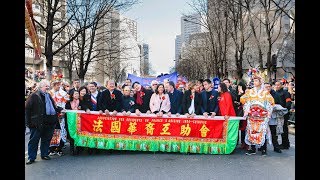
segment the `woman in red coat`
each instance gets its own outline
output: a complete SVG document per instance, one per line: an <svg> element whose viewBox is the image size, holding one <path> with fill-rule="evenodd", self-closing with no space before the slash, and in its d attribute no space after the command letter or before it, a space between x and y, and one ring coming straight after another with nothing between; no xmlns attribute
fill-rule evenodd
<svg viewBox="0 0 320 180"><path fill-rule="evenodd" d="M236 116L236 115L233 104L232 97L229 91L228 90L227 85L224 83L220 83L218 87L219 97L218 96L219 106L219 115L221 116L225 116L225 119L227 119L231 116Z"/></svg>

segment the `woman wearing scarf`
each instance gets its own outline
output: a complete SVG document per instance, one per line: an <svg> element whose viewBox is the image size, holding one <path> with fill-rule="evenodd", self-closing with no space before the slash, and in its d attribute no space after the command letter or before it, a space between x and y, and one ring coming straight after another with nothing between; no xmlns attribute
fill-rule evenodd
<svg viewBox="0 0 320 180"><path fill-rule="evenodd" d="M150 99L153 93L151 90L148 90L141 86L139 82L134 82L132 86L134 89L136 93L134 95L135 102L136 106L136 110L135 112L138 116L141 113L147 113L147 111L150 111L149 102L150 104Z"/></svg>

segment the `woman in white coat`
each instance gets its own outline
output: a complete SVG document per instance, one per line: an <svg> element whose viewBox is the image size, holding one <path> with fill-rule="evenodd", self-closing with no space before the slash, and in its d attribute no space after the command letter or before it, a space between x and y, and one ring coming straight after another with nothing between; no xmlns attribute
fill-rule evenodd
<svg viewBox="0 0 320 180"><path fill-rule="evenodd" d="M158 84L156 88L154 93L153 93L151 97L149 107L150 105L150 111L153 113L159 115L157 116L162 116L162 115L167 113L170 114L169 109L170 111L170 107L171 108L169 95L165 92L163 84Z"/></svg>

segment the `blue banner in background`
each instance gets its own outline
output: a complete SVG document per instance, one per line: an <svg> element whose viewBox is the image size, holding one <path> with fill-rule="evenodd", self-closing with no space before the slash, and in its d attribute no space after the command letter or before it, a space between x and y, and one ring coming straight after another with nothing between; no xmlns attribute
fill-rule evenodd
<svg viewBox="0 0 320 180"><path fill-rule="evenodd" d="M158 79L157 77L151 78L145 78L136 76L132 74L128 74L128 79L131 79L132 81L132 83L137 82L139 82L141 85L146 86L144 85L149 85L149 86L151 85L151 81L153 80L157 80L158 82L163 83L164 79L169 79L169 81L173 81L176 85L177 81L177 76L178 76L177 72L175 72L173 73L159 77Z"/></svg>
<svg viewBox="0 0 320 180"><path fill-rule="evenodd" d="M214 90L216 90L217 92L218 88L218 87L220 83L220 79L218 77L214 77L216 78L213 78L212 82L214 83Z"/></svg>

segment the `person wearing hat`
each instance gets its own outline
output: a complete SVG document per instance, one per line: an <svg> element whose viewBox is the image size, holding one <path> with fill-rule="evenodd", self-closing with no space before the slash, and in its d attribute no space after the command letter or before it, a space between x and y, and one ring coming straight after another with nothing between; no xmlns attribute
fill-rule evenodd
<svg viewBox="0 0 320 180"><path fill-rule="evenodd" d="M252 75L253 83L253 88L246 91L245 94L240 97L240 101L243 106L244 113L244 117L247 117L247 129L245 139L245 143L249 145L249 148L246 155L251 155L256 154L256 146L261 149L262 157L267 155L266 149L267 145L267 138L270 142L272 137L267 137L268 125L269 120L271 116L274 104L274 99L268 91L264 89L263 84L263 80L261 76L256 72Z"/></svg>
<svg viewBox="0 0 320 180"><path fill-rule="evenodd" d="M156 88L159 83L157 80L152 80L151 83L151 88L153 93L154 93Z"/></svg>

